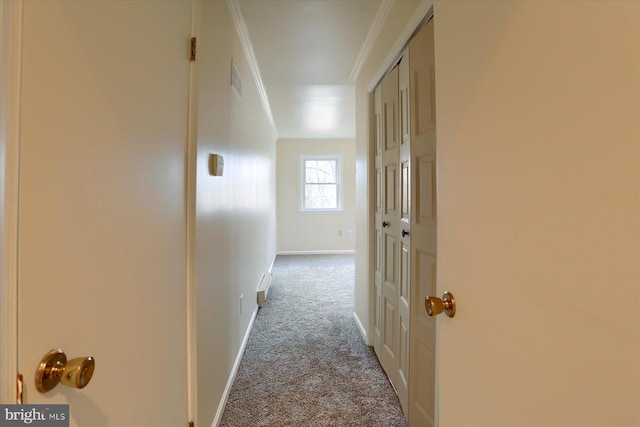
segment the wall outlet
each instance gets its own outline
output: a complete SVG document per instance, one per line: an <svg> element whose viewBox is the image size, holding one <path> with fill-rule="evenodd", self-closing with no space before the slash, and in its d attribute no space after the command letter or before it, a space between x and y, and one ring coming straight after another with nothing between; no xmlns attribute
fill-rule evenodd
<svg viewBox="0 0 640 427"><path fill-rule="evenodd" d="M338 237L342 237L343 236L343 232L342 230L338 230Z"/></svg>
<svg viewBox="0 0 640 427"><path fill-rule="evenodd" d="M347 232L347 236L350 237L355 237L355 230L348 230Z"/></svg>

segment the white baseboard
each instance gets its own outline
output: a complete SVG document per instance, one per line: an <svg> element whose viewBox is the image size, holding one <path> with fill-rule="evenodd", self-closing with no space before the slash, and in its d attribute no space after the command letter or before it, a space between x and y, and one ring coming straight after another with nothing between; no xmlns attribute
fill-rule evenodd
<svg viewBox="0 0 640 427"><path fill-rule="evenodd" d="M249 324L244 336L241 346L238 352L231 372L224 391L222 398L220 402L213 422L212 427L217 427L220 422L232 387L241 361L247 344L248 339L258 312L258 308L256 304Z"/></svg>
<svg viewBox="0 0 640 427"><path fill-rule="evenodd" d="M354 311L353 316L358 327L364 339L365 343L369 343L367 341L367 334L366 330L363 325L358 316Z"/></svg>
<svg viewBox="0 0 640 427"><path fill-rule="evenodd" d="M278 254L276 251L276 254L274 254L270 265L267 271L270 273L272 272L273 266L276 260Z"/></svg>
<svg viewBox="0 0 640 427"><path fill-rule="evenodd" d="M320 250L318 251L278 251L278 255L329 255L350 254L355 254L355 250Z"/></svg>

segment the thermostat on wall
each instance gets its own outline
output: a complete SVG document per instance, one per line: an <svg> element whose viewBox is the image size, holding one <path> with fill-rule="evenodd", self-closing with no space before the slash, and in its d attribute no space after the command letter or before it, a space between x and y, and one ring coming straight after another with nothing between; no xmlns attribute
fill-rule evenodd
<svg viewBox="0 0 640 427"><path fill-rule="evenodd" d="M224 160L222 156L217 154L210 154L209 161L209 172L211 176L222 176L224 168Z"/></svg>

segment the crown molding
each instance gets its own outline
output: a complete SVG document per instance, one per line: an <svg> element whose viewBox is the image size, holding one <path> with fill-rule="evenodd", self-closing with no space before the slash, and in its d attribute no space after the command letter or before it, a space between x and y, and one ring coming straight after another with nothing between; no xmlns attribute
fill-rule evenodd
<svg viewBox="0 0 640 427"><path fill-rule="evenodd" d="M242 47L253 77L267 117L277 134L277 129L273 118L267 93L262 80L257 60L254 52L250 35L241 11L238 0L226 0L233 19L235 27L241 42Z"/></svg>
<svg viewBox="0 0 640 427"><path fill-rule="evenodd" d="M405 26L402 32L389 52L387 56L380 66L377 72L367 86L368 92L372 92L385 75L399 58L399 56L410 40L416 30L429 14L432 13L433 0L422 0Z"/></svg>
<svg viewBox="0 0 640 427"><path fill-rule="evenodd" d="M371 23L367 33L367 35L358 55L355 62L350 75L350 79L354 81L357 79L362 68L367 59L369 54L373 47L392 6L395 0L382 0L375 16Z"/></svg>

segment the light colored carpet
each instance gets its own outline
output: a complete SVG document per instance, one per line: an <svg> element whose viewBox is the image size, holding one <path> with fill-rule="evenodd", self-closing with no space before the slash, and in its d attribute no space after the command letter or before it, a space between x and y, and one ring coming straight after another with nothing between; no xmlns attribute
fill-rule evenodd
<svg viewBox="0 0 640 427"><path fill-rule="evenodd" d="M353 317L354 305L354 257L350 255L310 256L279 256L275 264L268 298L256 319L220 424L224 427L282 426L347 426L396 427L407 426L397 397L380 366L373 350L366 346Z"/></svg>

